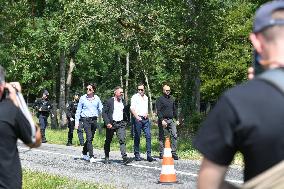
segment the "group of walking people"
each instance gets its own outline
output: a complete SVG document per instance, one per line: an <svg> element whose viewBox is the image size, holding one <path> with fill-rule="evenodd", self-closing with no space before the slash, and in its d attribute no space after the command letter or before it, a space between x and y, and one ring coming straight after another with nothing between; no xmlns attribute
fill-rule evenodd
<svg viewBox="0 0 284 189"><path fill-rule="evenodd" d="M137 161L141 161L140 150L140 140L142 131L144 132L146 140L147 161L151 162L155 160L152 156L151 151L151 124L148 111L148 98L145 94L145 88L143 84L139 84L137 88L137 93L132 96L131 101L131 105L127 106L123 97L123 88L119 86L115 87L113 96L108 99L103 105L100 98L95 94L96 90L96 84L91 83L86 88L87 92L79 98L77 93L74 95L73 100L67 108L68 129L69 127L67 147L68 146L72 145L73 132L75 128L77 131L80 145L83 146L82 157L83 159L91 162L95 162L92 143L98 125L97 120L100 115L102 115L106 130L106 136L104 146L105 157L104 162L108 165L110 162L109 157L110 151L110 147L114 134L116 133L119 142L122 159L124 164L130 163L133 159L128 157L126 151L126 128L129 121L129 116L131 112L135 120L134 125L134 160ZM166 84L163 88L163 95L157 99L156 105L157 109L159 132L160 155L159 158L163 159L164 143L165 134L170 135L171 139L172 157L176 160L178 160L178 156L176 152L177 146L177 132L176 125L180 123L177 121L177 112L174 100L173 99L170 94L170 87ZM86 134L85 142L83 135L83 129Z"/></svg>

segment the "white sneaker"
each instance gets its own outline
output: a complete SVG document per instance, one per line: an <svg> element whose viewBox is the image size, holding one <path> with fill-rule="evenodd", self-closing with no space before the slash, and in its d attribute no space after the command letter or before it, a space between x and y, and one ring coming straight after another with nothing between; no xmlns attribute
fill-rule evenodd
<svg viewBox="0 0 284 189"><path fill-rule="evenodd" d="M82 158L83 159L87 161L91 160L89 159L91 158L87 155L82 154L81 156Z"/></svg>
<svg viewBox="0 0 284 189"><path fill-rule="evenodd" d="M93 157L91 158L90 159L90 163L95 163L96 161L97 160Z"/></svg>

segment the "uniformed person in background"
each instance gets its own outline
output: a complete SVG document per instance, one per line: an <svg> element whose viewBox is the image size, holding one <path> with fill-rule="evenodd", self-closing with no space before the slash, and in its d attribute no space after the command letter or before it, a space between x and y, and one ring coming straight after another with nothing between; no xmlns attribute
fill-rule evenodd
<svg viewBox="0 0 284 189"><path fill-rule="evenodd" d="M41 99L36 99L36 100L33 107L37 112L37 116L39 120L41 136L42 136L42 143L46 143L47 141L45 135L45 130L47 126L47 119L49 116L50 112L52 108L52 107L51 103L50 103L48 98L49 94L47 90L44 90L43 94Z"/></svg>
<svg viewBox="0 0 284 189"><path fill-rule="evenodd" d="M75 93L73 97L73 99L71 103L67 106L67 111L68 129L68 141L66 145L69 146L71 146L72 145L73 133L75 126L75 116L79 100L79 94L77 93ZM81 147L82 145L83 147L84 143L83 131L81 127L79 127L77 131L78 136Z"/></svg>

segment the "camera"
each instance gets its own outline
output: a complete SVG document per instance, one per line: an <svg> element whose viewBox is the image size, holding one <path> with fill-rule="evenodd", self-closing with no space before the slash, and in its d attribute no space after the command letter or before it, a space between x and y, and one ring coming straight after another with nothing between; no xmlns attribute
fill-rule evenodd
<svg viewBox="0 0 284 189"><path fill-rule="evenodd" d="M252 67L253 65L255 75L258 75L262 73L263 71L264 73L264 69L260 63L261 59L261 57L257 52L256 50L253 50L253 58Z"/></svg>

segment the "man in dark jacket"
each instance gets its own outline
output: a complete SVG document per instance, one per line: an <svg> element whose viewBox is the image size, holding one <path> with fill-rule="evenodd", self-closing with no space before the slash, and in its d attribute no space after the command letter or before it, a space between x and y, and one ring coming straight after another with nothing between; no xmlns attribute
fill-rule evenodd
<svg viewBox="0 0 284 189"><path fill-rule="evenodd" d="M72 144L73 134L75 126L75 116L79 100L79 94L77 93L75 93L73 97L73 98L72 102L68 105L67 110L68 130L68 141L66 145L69 146L73 145ZM84 141L83 132L82 128L78 128L77 132L80 144L82 146L84 145Z"/></svg>
<svg viewBox="0 0 284 189"><path fill-rule="evenodd" d="M108 164L110 163L109 158L110 146L114 133L115 132L116 132L118 139L119 137L120 149L124 165L125 164L130 163L132 159L127 157L126 150L126 127L128 119L127 109L124 100L122 99L123 95L123 89L120 87L116 87L114 91L114 97L111 97L105 104L103 108L102 114L104 122L106 126L106 137L104 146L105 156L105 163Z"/></svg>
<svg viewBox="0 0 284 189"><path fill-rule="evenodd" d="M178 160L178 156L176 152L177 146L177 131L176 127L179 123L177 120L175 123L174 119L178 120L177 119L177 112L173 98L170 95L170 88L168 85L164 85L163 88L163 95L157 99L156 103L158 119L159 133L160 153L160 159L164 158L163 157L163 154L165 138L165 132L169 132L169 133L171 137L171 141L172 157L176 160Z"/></svg>
<svg viewBox="0 0 284 189"><path fill-rule="evenodd" d="M45 130L47 127L47 120L49 116L50 112L52 108L52 107L51 103L50 103L48 98L49 94L47 90L44 90L43 94L41 99L36 99L36 100L33 107L35 108L37 112L37 116L39 120L41 136L42 136L42 143L46 143L47 141L45 135Z"/></svg>

